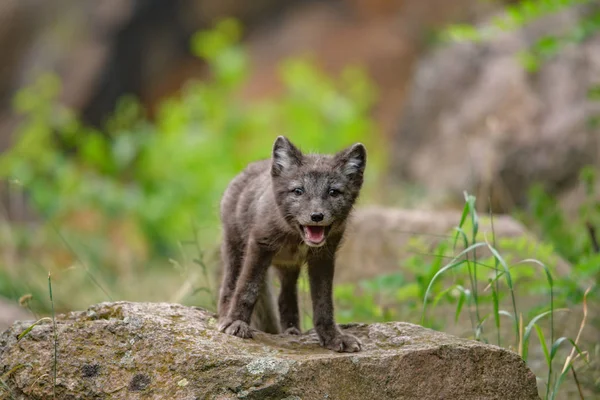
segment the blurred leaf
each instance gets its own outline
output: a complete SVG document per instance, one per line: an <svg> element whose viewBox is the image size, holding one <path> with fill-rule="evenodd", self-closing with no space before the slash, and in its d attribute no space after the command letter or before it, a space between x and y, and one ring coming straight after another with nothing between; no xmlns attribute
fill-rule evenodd
<svg viewBox="0 0 600 400"><path fill-rule="evenodd" d="M242 31L241 26L235 19L225 19L218 23L213 31L204 31L196 33L192 38L191 43L193 53L202 58L209 60L213 60L218 56L240 40Z"/></svg>
<svg viewBox="0 0 600 400"><path fill-rule="evenodd" d="M599 101L600 99L600 85L592 85L588 90L587 94L587 98L592 101Z"/></svg>

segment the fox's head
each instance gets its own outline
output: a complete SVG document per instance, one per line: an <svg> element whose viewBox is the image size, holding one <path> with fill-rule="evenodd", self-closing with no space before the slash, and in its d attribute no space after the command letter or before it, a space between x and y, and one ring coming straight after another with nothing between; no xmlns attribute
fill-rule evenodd
<svg viewBox="0 0 600 400"><path fill-rule="evenodd" d="M361 189L366 161L366 149L362 144L358 143L334 155L326 155L304 154L285 137L279 136L273 145L271 174L277 206L287 223L294 229L298 231L306 244L313 247L319 247L325 244L330 231L344 224Z"/></svg>

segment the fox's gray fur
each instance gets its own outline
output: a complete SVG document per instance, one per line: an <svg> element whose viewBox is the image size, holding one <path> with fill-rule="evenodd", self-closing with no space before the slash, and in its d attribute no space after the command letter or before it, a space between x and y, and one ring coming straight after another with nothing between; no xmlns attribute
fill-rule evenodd
<svg viewBox="0 0 600 400"><path fill-rule="evenodd" d="M301 266L307 262L313 308L314 326L322 345L332 350L350 352L359 351L362 343L356 338L341 332L334 321L332 294L335 255L344 233L346 222L361 189L366 161L366 148L358 143L334 155L303 154L287 139L281 136L274 143L271 159L252 163L229 184L221 203L221 219L223 227L223 239L221 253L224 268L218 306L220 331L243 338L252 337L251 320L254 328L273 333L300 334L300 328L296 285ZM273 266L281 282L281 291L277 300L279 312L276 312L266 279L269 266Z"/></svg>

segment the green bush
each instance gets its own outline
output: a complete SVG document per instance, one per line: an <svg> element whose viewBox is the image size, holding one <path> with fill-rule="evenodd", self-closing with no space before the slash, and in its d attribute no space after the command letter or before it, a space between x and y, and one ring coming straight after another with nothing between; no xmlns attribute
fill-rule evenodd
<svg viewBox="0 0 600 400"><path fill-rule="evenodd" d="M123 98L102 131L83 125L72 112L55 102L61 84L54 76L44 75L33 85L20 91L15 100L15 107L25 120L16 133L14 147L0 157L0 176L22 185L30 197L32 206L46 219L54 221L77 210L93 210L110 219L131 218L149 240L153 250L172 250L178 242L191 238L191 226L197 224L204 239L214 239L220 196L229 180L249 162L268 157L275 137L284 133L306 150L333 152L356 141L364 141L371 152L366 192L372 189L385 162L376 127L368 115L375 98L373 86L360 68L348 67L334 80L315 67L310 60L292 59L280 63L279 75L283 88L281 95L261 101L242 101L239 94L250 73L247 54L239 43L241 27L233 20L224 20L213 30L196 34L192 41L192 50L209 64L211 80L187 83L179 95L161 103L154 121L149 121L137 100L130 98Z"/></svg>
<svg viewBox="0 0 600 400"><path fill-rule="evenodd" d="M577 303L582 300L583 293L582 282L600 284L600 250L598 249L600 237L600 194L595 184L597 172L593 167L589 166L580 171L580 181L585 193L585 198L579 207L576 215L569 217L560 207L556 199L546 193L541 186L537 185L530 190L529 199L530 207L517 213L517 217L534 230L545 242L550 244L558 254L572 264L572 272L568 278L559 280L557 287L557 294L566 300Z"/></svg>

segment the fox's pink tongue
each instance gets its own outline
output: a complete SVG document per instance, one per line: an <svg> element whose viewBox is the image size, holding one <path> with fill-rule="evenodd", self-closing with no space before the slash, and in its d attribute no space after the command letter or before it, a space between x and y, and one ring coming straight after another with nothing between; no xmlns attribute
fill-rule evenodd
<svg viewBox="0 0 600 400"><path fill-rule="evenodd" d="M308 240L314 243L319 243L323 241L324 237L324 231L325 231L324 227L320 226L304 226L305 235Z"/></svg>

